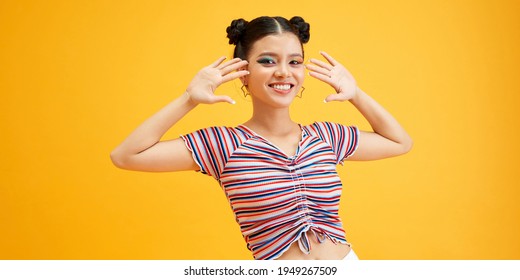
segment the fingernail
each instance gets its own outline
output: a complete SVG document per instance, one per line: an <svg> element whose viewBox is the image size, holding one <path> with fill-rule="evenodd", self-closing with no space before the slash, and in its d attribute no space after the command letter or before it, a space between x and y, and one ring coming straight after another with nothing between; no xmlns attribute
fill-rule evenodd
<svg viewBox="0 0 520 280"><path fill-rule="evenodd" d="M235 105L237 103L235 102L237 101L233 100L232 99L231 104Z"/></svg>
<svg viewBox="0 0 520 280"><path fill-rule="evenodd" d="M327 103L327 100L323 100L324 103Z"/></svg>

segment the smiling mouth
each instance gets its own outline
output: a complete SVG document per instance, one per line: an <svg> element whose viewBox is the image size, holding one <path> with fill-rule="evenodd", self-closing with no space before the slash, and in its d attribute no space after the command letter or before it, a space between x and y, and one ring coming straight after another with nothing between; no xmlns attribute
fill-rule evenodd
<svg viewBox="0 0 520 280"><path fill-rule="evenodd" d="M289 90L293 87L295 86L293 84L289 84L283 83L285 84L271 84L268 86L277 90L285 91Z"/></svg>

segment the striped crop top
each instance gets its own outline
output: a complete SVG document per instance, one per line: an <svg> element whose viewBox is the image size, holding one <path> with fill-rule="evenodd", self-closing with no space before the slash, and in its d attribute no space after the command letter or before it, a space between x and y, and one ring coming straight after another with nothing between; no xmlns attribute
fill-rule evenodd
<svg viewBox="0 0 520 280"><path fill-rule="evenodd" d="M235 128L225 127L210 127L182 136L187 147L191 152L202 173L212 176L219 182L227 197L248 247L255 259L275 259L282 255L297 240L300 248L304 253L309 253L311 248L306 232L311 230L318 242L322 242L327 238L333 242L347 244L345 234L338 212L339 202L342 189L342 185L335 166L354 153L356 148L359 134L357 127L349 126L326 122L317 122L311 125L301 126L302 134L296 153L293 157L289 157L273 144L242 124Z"/></svg>

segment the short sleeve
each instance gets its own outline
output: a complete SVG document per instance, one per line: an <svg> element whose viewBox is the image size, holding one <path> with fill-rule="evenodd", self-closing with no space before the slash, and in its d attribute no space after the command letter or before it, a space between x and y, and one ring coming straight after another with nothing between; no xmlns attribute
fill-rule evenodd
<svg viewBox="0 0 520 280"><path fill-rule="evenodd" d="M335 123L327 122L317 122L313 124L313 128L318 134L321 139L329 144L334 152L336 156L336 164L343 164L343 161L354 154L358 146L359 132L358 128L355 126L347 126Z"/></svg>
<svg viewBox="0 0 520 280"><path fill-rule="evenodd" d="M195 161L200 168L200 172L211 176L218 180L225 166L230 154L234 151L234 147L236 147L236 139L230 129L225 127L212 127L203 129L181 136L184 141L186 146L190 151Z"/></svg>

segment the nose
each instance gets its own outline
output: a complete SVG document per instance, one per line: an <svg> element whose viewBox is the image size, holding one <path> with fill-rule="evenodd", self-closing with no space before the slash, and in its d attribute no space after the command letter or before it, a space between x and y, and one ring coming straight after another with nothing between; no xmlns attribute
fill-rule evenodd
<svg viewBox="0 0 520 280"><path fill-rule="evenodd" d="M275 73L274 73L276 77L280 78L284 78L290 76L290 72L286 64L280 64L278 68L276 69Z"/></svg>

